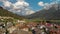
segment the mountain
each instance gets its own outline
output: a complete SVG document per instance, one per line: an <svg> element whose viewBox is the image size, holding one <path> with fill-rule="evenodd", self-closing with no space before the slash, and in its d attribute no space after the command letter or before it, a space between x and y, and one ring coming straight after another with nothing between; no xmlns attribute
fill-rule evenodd
<svg viewBox="0 0 60 34"><path fill-rule="evenodd" d="M20 12L16 12L16 14L23 16L29 15L35 13L35 11L28 9L29 10L25 10Z"/></svg>
<svg viewBox="0 0 60 34"><path fill-rule="evenodd" d="M35 13L35 11L28 9L30 10L26 10L25 15L25 16L28 15Z"/></svg>
<svg viewBox="0 0 60 34"><path fill-rule="evenodd" d="M28 8L16 8L14 9L6 7L7 8L2 7L5 9L6 9L11 12L12 12L21 16L24 16L29 15L34 13L36 12Z"/></svg>
<svg viewBox="0 0 60 34"><path fill-rule="evenodd" d="M47 7L33 14L26 16L25 17L29 19L40 19L53 20L60 20L60 4L54 4L49 7ZM49 8L49 9L48 10L48 8Z"/></svg>
<svg viewBox="0 0 60 34"><path fill-rule="evenodd" d="M11 17L19 19L25 19L23 17L16 14L14 14L11 12L2 8L1 6L0 9L0 16Z"/></svg>

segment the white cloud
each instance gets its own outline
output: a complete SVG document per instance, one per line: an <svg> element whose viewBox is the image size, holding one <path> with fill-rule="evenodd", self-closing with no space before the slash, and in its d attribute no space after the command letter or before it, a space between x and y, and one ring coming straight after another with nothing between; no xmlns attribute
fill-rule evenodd
<svg viewBox="0 0 60 34"><path fill-rule="evenodd" d="M25 1L23 0L16 0L19 1Z"/></svg>
<svg viewBox="0 0 60 34"><path fill-rule="evenodd" d="M30 5L28 3L23 1L21 2L22 1L18 1L13 5L16 7L25 6L26 7Z"/></svg>
<svg viewBox="0 0 60 34"><path fill-rule="evenodd" d="M44 1L43 3L42 1L37 4L40 6L44 6Z"/></svg>
<svg viewBox="0 0 60 34"><path fill-rule="evenodd" d="M44 7L44 9L49 9L50 5L47 3L45 3L41 1L41 2L38 3L38 5Z"/></svg>
<svg viewBox="0 0 60 34"><path fill-rule="evenodd" d="M3 1L3 6L1 6L5 9L9 10L13 9L14 5L13 7L13 3L12 3L7 0L5 1Z"/></svg>
<svg viewBox="0 0 60 34"><path fill-rule="evenodd" d="M49 4L50 3L45 3L44 8L45 9L47 10L51 8L51 7L55 7L56 11L58 7L57 2L52 2Z"/></svg>
<svg viewBox="0 0 60 34"><path fill-rule="evenodd" d="M29 5L30 4L24 1L17 1L17 2L13 4L13 9L9 10L12 11L13 11L17 12L15 11L19 12L23 11L23 13L25 9L28 8Z"/></svg>
<svg viewBox="0 0 60 34"><path fill-rule="evenodd" d="M45 3L41 1L37 3L39 4L37 5L42 6L46 6L50 4L46 3Z"/></svg>
<svg viewBox="0 0 60 34"><path fill-rule="evenodd" d="M29 3L28 3L23 0L17 0L17 2L16 3L12 3L7 0L6 1L4 0L1 1L1 0L0 1L3 2L3 8L9 10L11 12L22 15L26 15L34 13L35 12L31 10L30 12L29 8Z"/></svg>
<svg viewBox="0 0 60 34"><path fill-rule="evenodd" d="M45 2L44 9L48 9L47 10L51 7L50 4L46 3Z"/></svg>
<svg viewBox="0 0 60 34"><path fill-rule="evenodd" d="M8 1L6 1L3 3L4 7L10 7L12 3Z"/></svg>
<svg viewBox="0 0 60 34"><path fill-rule="evenodd" d="M26 13L24 14L29 15L35 13L34 11L27 8L25 9L26 11Z"/></svg>
<svg viewBox="0 0 60 34"><path fill-rule="evenodd" d="M0 0L1 2L6 1L8 0Z"/></svg>
<svg viewBox="0 0 60 34"><path fill-rule="evenodd" d="M38 5L45 7L42 9L46 9L47 10L51 8L52 6L52 5L57 4L59 0L55 0L57 1L49 3L39 2ZM55 5L56 8L59 6ZM51 0L51 1L52 1L53 0ZM53 7L54 7L55 6L53 6Z"/></svg>

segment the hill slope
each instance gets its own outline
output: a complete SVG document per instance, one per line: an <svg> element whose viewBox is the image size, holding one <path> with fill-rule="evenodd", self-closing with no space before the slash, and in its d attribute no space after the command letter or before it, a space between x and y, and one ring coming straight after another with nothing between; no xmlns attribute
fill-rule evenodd
<svg viewBox="0 0 60 34"><path fill-rule="evenodd" d="M39 18L37 19L41 18L40 19L52 20L60 20L60 4L56 4L52 5L53 6L49 9L48 10L44 9L43 9L35 13L28 16L26 17L29 19L34 19ZM57 6L59 7L56 7ZM58 10L58 8L59 8L59 9ZM56 9L57 9L57 10L56 11Z"/></svg>
<svg viewBox="0 0 60 34"><path fill-rule="evenodd" d="M11 17L19 19L23 19L24 18L16 14L13 14L13 13L6 10L1 7L0 8L0 16L4 16Z"/></svg>

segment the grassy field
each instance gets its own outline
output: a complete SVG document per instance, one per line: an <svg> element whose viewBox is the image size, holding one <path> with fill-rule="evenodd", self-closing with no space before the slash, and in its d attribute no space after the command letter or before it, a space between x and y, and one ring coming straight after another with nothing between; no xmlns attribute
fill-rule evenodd
<svg viewBox="0 0 60 34"><path fill-rule="evenodd" d="M43 22L49 21L51 23L55 23L60 24L60 20L51 20L39 19L26 19L26 22L38 22L45 21Z"/></svg>

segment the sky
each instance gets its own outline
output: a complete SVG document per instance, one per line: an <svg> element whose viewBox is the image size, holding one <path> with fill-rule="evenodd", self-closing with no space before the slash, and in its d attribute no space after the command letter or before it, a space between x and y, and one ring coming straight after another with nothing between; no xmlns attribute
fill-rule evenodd
<svg viewBox="0 0 60 34"><path fill-rule="evenodd" d="M54 1L52 0L53 1L49 0L25 0L31 5L29 6L33 8L30 9L36 10L40 10L40 9L44 7L37 4L40 2L47 3L50 3Z"/></svg>
<svg viewBox="0 0 60 34"><path fill-rule="evenodd" d="M59 0L0 0L0 6L3 6L3 8L13 11L14 10L15 11L15 9L20 10L20 8L26 8L27 10L28 8L34 11L38 11L38 10L41 10L44 6L48 5L48 4L52 3L52 2L59 1ZM12 8L12 7L14 7ZM14 9L12 10L12 9ZM26 7L27 7L27 8Z"/></svg>

